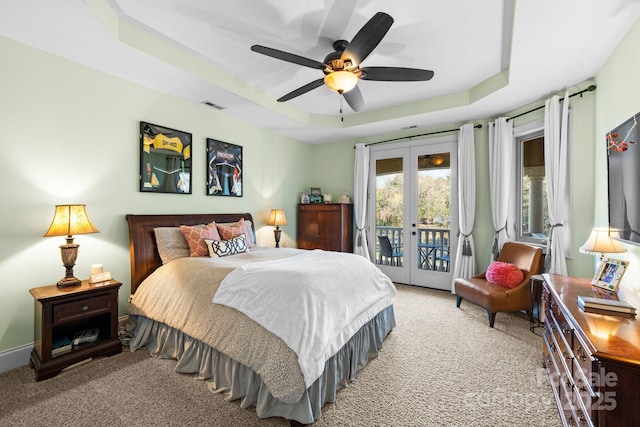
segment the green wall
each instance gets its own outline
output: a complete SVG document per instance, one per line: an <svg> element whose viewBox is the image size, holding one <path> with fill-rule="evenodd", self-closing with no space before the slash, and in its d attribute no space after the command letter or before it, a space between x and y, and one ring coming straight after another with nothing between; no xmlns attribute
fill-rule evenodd
<svg viewBox="0 0 640 427"><path fill-rule="evenodd" d="M270 208L284 207L290 224L284 227L282 242L295 247L295 209L300 193L315 185L336 196L343 192L353 197L354 143L373 142L408 134L382 135L362 141L351 140L325 145L310 145L295 141L197 104L182 101L0 37L0 48L5 59L0 70L0 147L6 160L0 210L0 276L4 279L0 291L0 352L25 345L33 341L33 302L28 289L56 282L63 274L58 247L65 239L41 237L52 220L54 204L84 203L100 234L78 236L75 241L81 245L75 271L79 277L87 277L91 263L99 263L125 284L120 294L121 314L125 313L129 287L128 233L124 217L126 213L253 212L260 245L272 245L272 228L264 226ZM606 160L603 140L606 132L640 110L640 83L634 70L640 38L640 24L636 23L596 76L597 91L570 100L574 113L573 216L574 232L571 244L573 256L568 262L569 274L586 277L593 275L593 257L577 252L594 225L606 225ZM193 133L193 195L148 194L138 192L139 154L138 121L146 121ZM205 140L209 137L238 144L244 147L244 198L205 197ZM484 127L476 132L477 202L474 232L479 270L486 267L493 234L490 215L487 122L494 118L478 118ZM634 286L640 276L639 248L631 245L625 257L632 262L622 286ZM515 127L542 117L539 111L516 120ZM459 127L458 122L435 129L420 129L419 133ZM509 116L541 104L538 102L504 114Z"/></svg>
<svg viewBox="0 0 640 427"><path fill-rule="evenodd" d="M298 195L312 183L312 172L301 159L312 159L313 146L280 136L205 106L183 101L0 37L0 49L3 53L3 64L0 68L0 150L4 159L0 212L0 278L0 352L33 342L33 301L28 289L54 283L65 275L58 246L64 243L63 237L42 238L51 222L55 204L82 203L87 204L87 212L100 233L77 236L75 240L80 246L75 272L77 277L88 277L91 264L99 263L124 285L120 292L120 314L125 314L130 285L128 231L124 216L128 213L176 213L251 212L256 222L258 244L268 246L273 244L273 228L265 226L269 210L276 207L285 208L289 224L283 227L282 243L295 247L296 209ZM139 164L139 121L145 121L192 133L193 186L191 195L139 193L138 188ZM205 141L207 137L242 145L244 157L244 196L240 198L205 196Z"/></svg>
<svg viewBox="0 0 640 427"><path fill-rule="evenodd" d="M583 175L592 175L595 192L595 198L594 209L597 226L607 226L608 221L607 210L607 173L605 136L608 132L640 111L640 84L638 48L640 44L640 21L637 21L614 51L596 76L596 81L598 88L596 92L595 125L596 144L593 150L595 154L595 163L592 171L585 170ZM622 258L631 262L622 282L622 286L635 289L640 289L640 246L624 244L628 252L622 254Z"/></svg>
<svg viewBox="0 0 640 427"><path fill-rule="evenodd" d="M569 274L577 276L590 276L594 258L579 253L579 248L586 240L593 225L593 176L584 176L584 164L591 169L594 162L593 137L594 107L594 95L590 93L581 97L572 97L570 105L574 112L574 166L572 170L573 186L573 218L574 228L571 242L572 256L567 262ZM483 128L474 130L476 162L476 215L473 232L476 250L475 254L479 271L483 271L490 261L494 233L491 216L489 185L489 151L488 120L475 120L474 124L481 124ZM334 193L343 188L344 183L350 183L350 195L353 194L353 175L354 145L358 142L368 143L403 137L411 134L397 133L360 141L351 140L339 143L314 146L315 176L323 177L320 186ZM543 109L514 120L514 128L543 118ZM457 123L439 128L414 130L414 134L420 134L447 129L456 129L461 125ZM541 105L541 101L504 114L506 116L513 116L519 113ZM341 163L340 167L327 167L333 159L339 159ZM572 93L586 87L589 83L585 83L569 91ZM347 157L351 163L351 167L347 168L341 165ZM325 173L330 169L330 174Z"/></svg>

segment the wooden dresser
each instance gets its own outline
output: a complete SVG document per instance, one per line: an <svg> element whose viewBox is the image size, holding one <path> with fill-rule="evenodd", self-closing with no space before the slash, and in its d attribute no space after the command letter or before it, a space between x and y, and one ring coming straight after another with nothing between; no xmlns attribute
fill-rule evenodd
<svg viewBox="0 0 640 427"><path fill-rule="evenodd" d="M349 252L353 251L353 204L299 204L297 218L297 243L299 248L304 249L320 249L332 251Z"/></svg>
<svg viewBox="0 0 640 427"><path fill-rule="evenodd" d="M589 279L544 274L543 293L543 302L545 313L545 328L542 345L543 359L554 392L563 426L640 426L640 319L589 313L583 312L577 305L577 296L598 296ZM632 291L621 288L618 293L620 299L640 308L640 300Z"/></svg>

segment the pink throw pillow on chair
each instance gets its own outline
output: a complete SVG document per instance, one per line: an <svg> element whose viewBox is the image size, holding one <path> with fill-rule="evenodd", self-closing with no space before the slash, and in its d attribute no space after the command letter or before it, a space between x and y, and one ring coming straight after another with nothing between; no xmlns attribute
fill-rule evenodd
<svg viewBox="0 0 640 427"><path fill-rule="evenodd" d="M509 288L513 288L522 282L524 278L524 274L518 267L513 264L497 261L495 261L488 266L485 276L488 282L501 286Z"/></svg>

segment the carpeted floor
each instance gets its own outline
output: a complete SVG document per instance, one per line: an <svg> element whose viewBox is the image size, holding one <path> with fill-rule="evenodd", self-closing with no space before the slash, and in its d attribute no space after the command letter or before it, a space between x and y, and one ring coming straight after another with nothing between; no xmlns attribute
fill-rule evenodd
<svg viewBox="0 0 640 427"><path fill-rule="evenodd" d="M378 358L370 362L347 388L339 392L337 403L324 405L322 418L312 426L556 426L560 423L551 390L541 365L541 337L530 332L528 321L523 313L498 313L494 329L489 328L486 311L464 300L460 309L455 308L455 298L447 292L398 285L399 292L395 305L397 327L387 338ZM123 353L109 358L99 358L63 372L55 378L36 383L31 369L27 365L0 375L0 426L220 426L288 426L289 422L282 419L258 419L254 411L241 409L238 402L225 402L223 395L211 393L203 382L174 372L174 361L153 359L143 349L132 354L125 348Z"/></svg>

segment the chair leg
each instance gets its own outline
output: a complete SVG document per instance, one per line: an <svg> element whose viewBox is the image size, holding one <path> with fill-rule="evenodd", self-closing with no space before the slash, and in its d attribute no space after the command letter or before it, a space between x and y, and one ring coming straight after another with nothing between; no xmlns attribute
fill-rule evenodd
<svg viewBox="0 0 640 427"><path fill-rule="evenodd" d="M492 329L494 327L495 317L496 317L496 313L492 313L488 311L487 312L489 321L489 325Z"/></svg>
<svg viewBox="0 0 640 427"><path fill-rule="evenodd" d="M459 308L463 298L460 296L456 296L456 307Z"/></svg>

